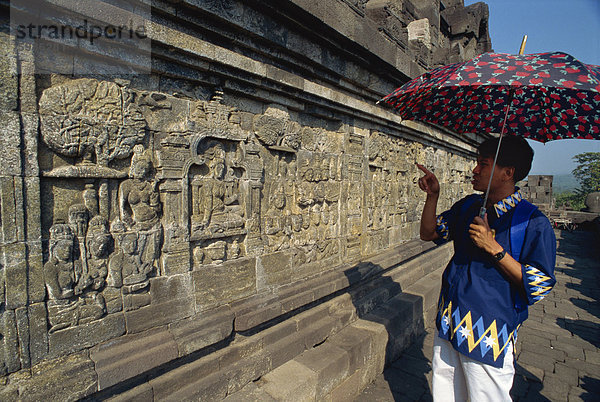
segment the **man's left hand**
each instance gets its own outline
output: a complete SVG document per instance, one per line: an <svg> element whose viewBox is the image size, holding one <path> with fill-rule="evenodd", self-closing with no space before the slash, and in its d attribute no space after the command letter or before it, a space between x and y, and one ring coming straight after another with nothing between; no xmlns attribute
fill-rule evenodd
<svg viewBox="0 0 600 402"><path fill-rule="evenodd" d="M495 255L504 249L499 245L495 239L494 233L488 224L487 213L486 213L483 219L477 215L469 227L469 234L471 239L475 245L491 255Z"/></svg>

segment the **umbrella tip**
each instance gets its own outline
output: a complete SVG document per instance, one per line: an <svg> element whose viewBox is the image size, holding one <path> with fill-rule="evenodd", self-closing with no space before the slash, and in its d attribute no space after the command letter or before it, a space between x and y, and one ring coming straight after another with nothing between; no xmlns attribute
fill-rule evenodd
<svg viewBox="0 0 600 402"><path fill-rule="evenodd" d="M375 104L376 105L378 105L381 101L382 100L378 100Z"/></svg>

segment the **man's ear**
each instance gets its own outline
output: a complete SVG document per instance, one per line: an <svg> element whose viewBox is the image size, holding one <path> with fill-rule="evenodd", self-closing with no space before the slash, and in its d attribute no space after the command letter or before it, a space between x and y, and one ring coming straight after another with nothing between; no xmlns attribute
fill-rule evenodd
<svg viewBox="0 0 600 402"><path fill-rule="evenodd" d="M514 178L515 171L515 167L503 167L504 175L507 181L508 180L512 180L515 184L516 182Z"/></svg>

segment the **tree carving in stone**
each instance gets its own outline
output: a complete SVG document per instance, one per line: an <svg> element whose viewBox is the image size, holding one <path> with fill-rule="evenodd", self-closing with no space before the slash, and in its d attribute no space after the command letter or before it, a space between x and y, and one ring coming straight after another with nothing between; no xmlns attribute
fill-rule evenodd
<svg viewBox="0 0 600 402"><path fill-rule="evenodd" d="M300 147L301 135L301 127L298 123L279 117L264 114L254 117L254 129L257 137L266 147L276 150L281 150L290 152L294 152Z"/></svg>
<svg viewBox="0 0 600 402"><path fill-rule="evenodd" d="M140 108L136 103L135 93L112 82L89 79L77 79L64 84L53 86L43 92L39 102L39 110L41 122L41 131L43 140L53 151L65 156L75 158L81 162L77 167L69 166L57 169L47 173L48 176L76 177L117 177L120 173L107 168L112 160L126 158L131 155L134 146L144 140L146 123Z"/></svg>

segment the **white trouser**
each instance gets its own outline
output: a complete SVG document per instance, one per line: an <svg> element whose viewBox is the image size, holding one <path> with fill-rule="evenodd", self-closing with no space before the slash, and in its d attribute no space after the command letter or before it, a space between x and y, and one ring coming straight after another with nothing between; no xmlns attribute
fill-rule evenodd
<svg viewBox="0 0 600 402"><path fill-rule="evenodd" d="M515 371L513 361L513 345L511 341L507 348L502 368L497 368L472 359L458 352L453 348L452 344L436 335L434 341L432 368L433 368L432 393L434 402L459 401L471 401L475 402L494 401L511 401L510 395Z"/></svg>

